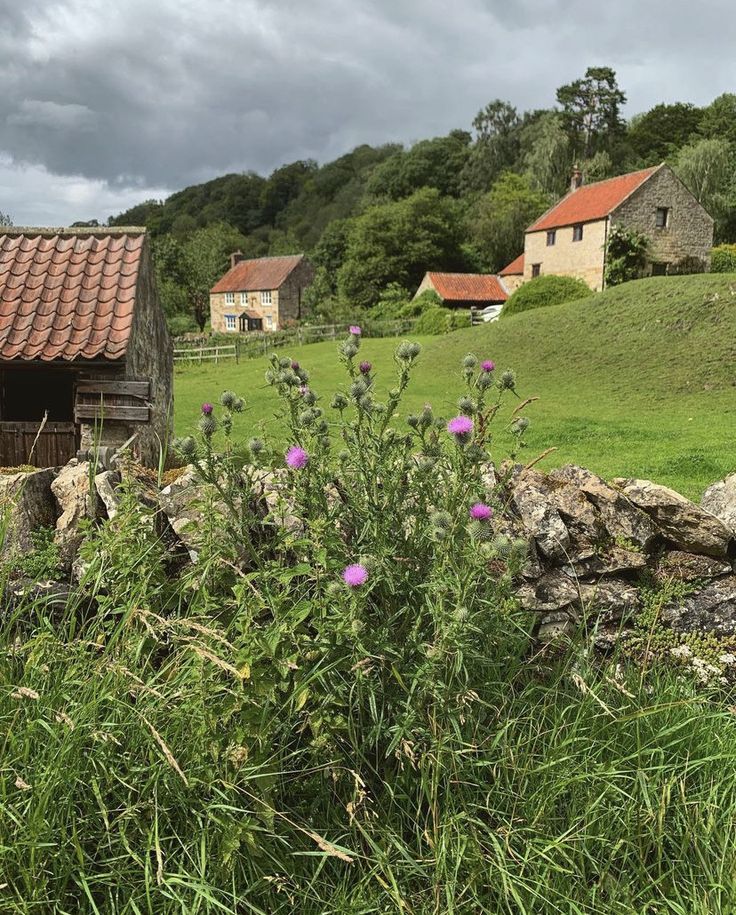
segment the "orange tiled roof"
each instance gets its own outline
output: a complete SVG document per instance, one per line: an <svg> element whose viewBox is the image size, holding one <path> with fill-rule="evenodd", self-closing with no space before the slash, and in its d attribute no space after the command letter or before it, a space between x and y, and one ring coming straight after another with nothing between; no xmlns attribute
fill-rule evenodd
<svg viewBox="0 0 736 915"><path fill-rule="evenodd" d="M604 219L633 192L647 180L660 166L653 167L582 186L572 191L528 228L527 233Z"/></svg>
<svg viewBox="0 0 736 915"><path fill-rule="evenodd" d="M497 276L488 274L473 274L428 272L428 276L435 290L442 299L452 301L478 301L501 302L506 301L508 294L501 284Z"/></svg>
<svg viewBox="0 0 736 915"><path fill-rule="evenodd" d="M303 259L303 253L298 255L267 257L240 261L223 276L211 289L211 293L268 290L278 289Z"/></svg>
<svg viewBox="0 0 736 915"><path fill-rule="evenodd" d="M125 355L133 318L137 282L145 235L145 229L108 230L23 228L0 230L0 359L42 360L119 359Z"/></svg>
<svg viewBox="0 0 736 915"><path fill-rule="evenodd" d="M499 276L514 275L522 275L524 271L524 253L522 253L499 272Z"/></svg>

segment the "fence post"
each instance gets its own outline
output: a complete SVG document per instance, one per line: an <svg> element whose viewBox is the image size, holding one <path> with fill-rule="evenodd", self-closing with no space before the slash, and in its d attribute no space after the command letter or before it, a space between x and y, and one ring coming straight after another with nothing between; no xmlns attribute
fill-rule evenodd
<svg viewBox="0 0 736 915"><path fill-rule="evenodd" d="M240 340L236 338L235 345L235 356L236 364L239 364L240 346Z"/></svg>

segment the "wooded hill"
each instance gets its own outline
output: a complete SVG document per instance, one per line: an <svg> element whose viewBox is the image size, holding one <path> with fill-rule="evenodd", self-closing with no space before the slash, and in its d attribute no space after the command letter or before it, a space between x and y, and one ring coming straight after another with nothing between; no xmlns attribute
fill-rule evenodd
<svg viewBox="0 0 736 915"><path fill-rule="evenodd" d="M362 146L324 166L310 160L283 165L266 178L252 172L226 175L176 193L164 201L147 201L110 219L110 225L146 225L152 233L165 308L176 332L203 325L207 315L206 291L227 266L227 254L238 247L248 257L307 251L318 270L310 301L318 318L336 318L379 305L384 294L394 300L413 293L426 269L496 272L523 249L523 229L566 190L573 162L581 165L587 182L668 161L716 220L716 243L736 240L736 94L723 94L705 108L686 103L661 104L626 121L620 113L626 98L612 69L591 67L583 77L558 89L554 108L520 112L509 102L496 99L479 112L469 130L461 129L411 145Z"/></svg>

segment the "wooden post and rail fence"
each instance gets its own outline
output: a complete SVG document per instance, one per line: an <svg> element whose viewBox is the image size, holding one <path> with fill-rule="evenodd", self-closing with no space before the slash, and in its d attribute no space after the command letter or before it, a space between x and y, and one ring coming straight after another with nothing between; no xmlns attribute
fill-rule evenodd
<svg viewBox="0 0 736 915"><path fill-rule="evenodd" d="M221 361L233 360L237 363L243 358L254 358L265 354L274 349L291 344L300 345L328 340L335 340L347 334L347 326L342 324L331 324L318 326L306 325L291 329L264 333L252 332L233 335L233 342L220 342L217 338L175 339L173 354L175 364L199 364L212 363L216 365ZM413 319L387 322L374 322L366 323L366 336L394 336L410 332L415 322Z"/></svg>

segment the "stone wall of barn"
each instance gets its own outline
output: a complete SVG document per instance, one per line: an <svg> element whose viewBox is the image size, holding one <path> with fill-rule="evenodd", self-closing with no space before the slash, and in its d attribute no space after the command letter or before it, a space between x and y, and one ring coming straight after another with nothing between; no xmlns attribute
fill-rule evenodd
<svg viewBox="0 0 736 915"><path fill-rule="evenodd" d="M662 167L613 212L610 224L635 229L644 233L650 240L650 261L668 266L669 270L685 258L696 258L708 270L713 239L713 219L677 177L669 167ZM659 207L668 208L668 218L666 227L658 228L656 224L657 211ZM648 273L652 269L650 262Z"/></svg>
<svg viewBox="0 0 736 915"><path fill-rule="evenodd" d="M145 245L141 258L136 297L137 302L126 357L126 380L150 379L151 418L149 423L131 423L129 434L138 433L134 449L143 463L150 466L157 466L161 447L167 448L173 432L173 356L172 345L163 311L160 305L149 247Z"/></svg>

